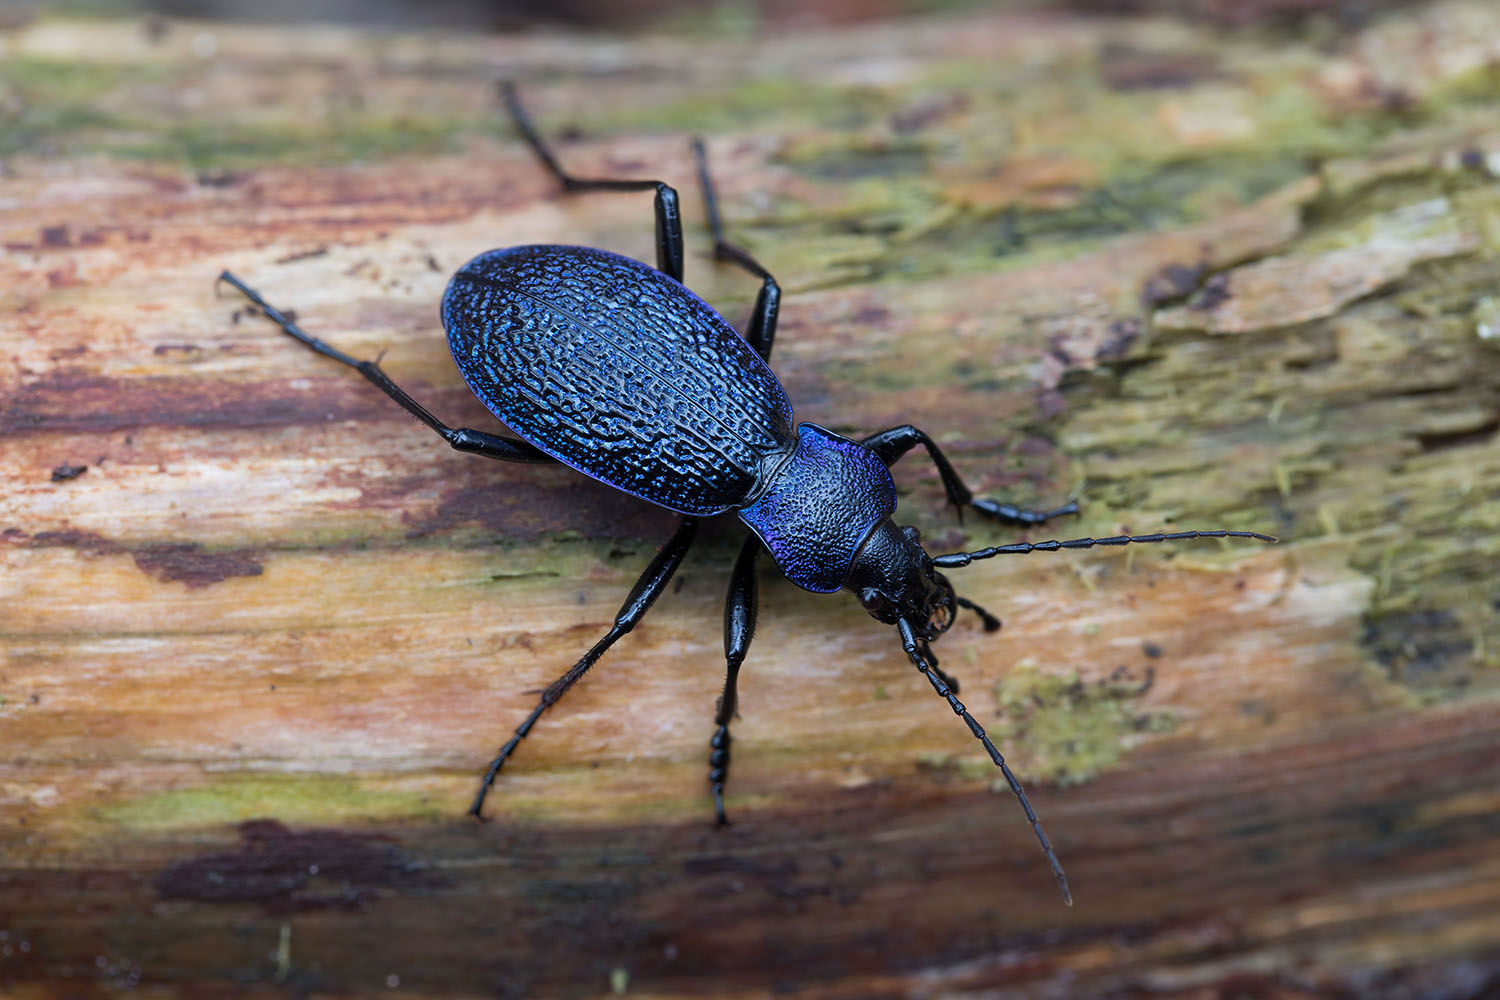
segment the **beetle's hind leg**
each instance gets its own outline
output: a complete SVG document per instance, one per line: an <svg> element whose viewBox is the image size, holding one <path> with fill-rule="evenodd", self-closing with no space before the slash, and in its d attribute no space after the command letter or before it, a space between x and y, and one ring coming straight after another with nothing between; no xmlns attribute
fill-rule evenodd
<svg viewBox="0 0 1500 1000"><path fill-rule="evenodd" d="M731 758L731 740L729 725L736 713L738 674L753 637L758 611L758 583L754 564L763 544L753 533L746 538L733 569L725 607L724 638L727 668L725 686L717 708L714 734L711 740L709 781L718 825L727 825L727 820L723 800L723 793Z"/></svg>
<svg viewBox="0 0 1500 1000"><path fill-rule="evenodd" d="M267 303L259 294L230 272L223 271L218 281L230 284L243 294L286 334L318 353L353 368L444 439L453 449L495 459L528 463L548 463L557 460L528 443L467 428L452 428L441 421L395 384L380 368L377 362L359 360L306 333L284 313Z"/></svg>
<svg viewBox="0 0 1500 1000"><path fill-rule="evenodd" d="M971 507L986 516L1004 523L1020 525L1036 525L1064 515L1076 515L1080 512L1075 500L1051 511L1030 510L990 499L975 498L933 440L926 433L911 425L901 425L865 438L862 443L876 453L887 466L891 466L919 443L924 447L937 469L949 501L955 505L961 516L964 507Z"/></svg>
<svg viewBox="0 0 1500 1000"><path fill-rule="evenodd" d="M709 171L705 146L701 138L695 137L692 142L700 186L714 243L714 256L717 261L732 263L762 279L762 286L757 296L745 338L763 359L769 362L773 347L779 309L780 289L773 276L746 251L725 239L715 187Z"/></svg>
<svg viewBox="0 0 1500 1000"><path fill-rule="evenodd" d="M486 796L502 766L546 709L557 702L593 665L612 645L636 626L662 592L680 565L694 538L697 519L685 517L675 534L662 548L635 584L619 610L609 631L576 663L544 691L536 707L501 748L486 770L479 790L468 812L480 818Z"/></svg>
<svg viewBox="0 0 1500 1000"><path fill-rule="evenodd" d="M680 282L684 276L684 252L679 196L674 188L661 181L649 180L576 177L563 169L549 146L537 130L521 102L514 83L509 80L498 83L500 95L516 128L544 166L559 182L566 192L655 190L657 268ZM763 279L745 338L763 359L769 361L773 343L779 308L780 288L773 276L746 251L724 239L716 195L707 167L706 154L701 140L694 139L693 147L709 220L714 239L715 260L733 263Z"/></svg>
<svg viewBox="0 0 1500 1000"><path fill-rule="evenodd" d="M680 282L683 278L684 254L681 216L678 194L674 188L659 180L579 178L564 171L546 142L540 136L520 100L514 82L502 79L498 84L499 93L516 128L544 166L562 185L566 192L655 190L655 216L658 269Z"/></svg>

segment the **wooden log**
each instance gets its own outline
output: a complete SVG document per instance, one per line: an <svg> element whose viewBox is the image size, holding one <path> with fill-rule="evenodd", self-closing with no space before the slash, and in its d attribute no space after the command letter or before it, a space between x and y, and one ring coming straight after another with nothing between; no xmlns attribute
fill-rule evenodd
<svg viewBox="0 0 1500 1000"><path fill-rule="evenodd" d="M871 996L977 992L1022 996L1477 996L1500 980L1500 716L1496 711L1500 426L1500 121L1494 101L1500 10L1472 0L1398 12L1327 38L1232 36L1158 19L973 12L744 38L376 35L349 31L43 19L0 34L0 484L0 987L22 998L147 986L166 996L263 992ZM704 777L722 664L719 619L737 529L712 526L659 606L537 727L500 779L485 826L463 816L481 767L553 679L601 633L674 518L564 470L499 465L452 453L357 376L295 345L213 280L230 267L321 337L384 368L450 423L493 427L448 360L435 307L449 272L483 249L535 241L596 245L650 258L646 196L563 198L501 121L490 84L513 76L572 169L678 181L689 213L688 283L740 322L756 283L709 260L685 135L706 136L730 227L787 288L775 363L802 418L854 435L909 421L930 431L983 494L1040 506L1079 496L1084 517L1029 538L1198 527L1274 530L1280 546L1192 544L983 562L953 575L961 590L1005 619L997 637L966 615L936 649L1027 786L1069 872L1079 906L1064 910L1023 817L975 742L848 596L811 598L765 571L759 632L741 684L727 830L713 830ZM915 455L897 468L902 513L937 551L997 544L1018 534L947 510L933 470Z"/></svg>

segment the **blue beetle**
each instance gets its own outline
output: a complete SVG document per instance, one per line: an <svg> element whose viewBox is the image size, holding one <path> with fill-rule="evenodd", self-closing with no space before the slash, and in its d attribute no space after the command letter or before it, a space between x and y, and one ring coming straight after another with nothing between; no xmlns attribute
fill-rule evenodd
<svg viewBox="0 0 1500 1000"><path fill-rule="evenodd" d="M1043 513L973 496L931 437L907 424L855 441L811 423L794 424L792 405L769 366L781 294L773 276L743 249L726 241L703 145L692 143L717 260L736 264L762 281L744 338L683 283L683 238L677 191L661 181L575 178L564 171L534 128L510 83L501 83L501 96L519 133L567 192L655 190L657 267L599 249L573 246L521 246L482 253L453 274L440 309L452 356L470 389L520 440L444 424L390 380L375 362L358 360L309 335L232 273L221 274L292 338L356 370L460 451L513 462L561 462L605 484L683 515L680 526L634 585L606 635L550 686L488 766L470 812L477 817L502 765L541 716L616 642L640 621L682 562L702 517L733 513L749 530L732 572L725 613L726 680L711 740L709 781L718 824L727 823L723 800L740 668L753 635L757 612L756 558L764 549L791 582L816 594L849 589L876 620L896 627L906 655L980 742L1019 799L1069 904L1068 881L1023 789L982 727L957 698L958 683L941 670L929 644L951 626L960 607L974 611L989 632L1000 628L999 619L959 595L940 570L999 555L1206 537L1275 539L1255 532L1216 530L1014 544L932 557L914 527L894 524L898 496L888 467L919 444L935 464L950 502L1004 522L1031 526L1078 510L1074 502Z"/></svg>

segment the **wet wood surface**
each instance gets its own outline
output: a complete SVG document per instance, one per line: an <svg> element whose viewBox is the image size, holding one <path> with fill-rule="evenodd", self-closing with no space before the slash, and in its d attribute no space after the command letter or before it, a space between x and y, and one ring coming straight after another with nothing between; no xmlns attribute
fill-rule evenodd
<svg viewBox="0 0 1500 1000"><path fill-rule="evenodd" d="M0 32L0 986L21 998L152 988L158 995L335 994L1217 997L1479 997L1500 985L1500 587L1500 304L1499 11L1478 0L1262 31L1151 19L971 12L777 34L447 36L42 18ZM981 494L1044 507L1078 496L1083 518L1025 533L951 515L931 467L915 454L897 467L902 512L935 552L1041 538L1196 527L1271 530L1277 547L1203 543L993 560L953 573L958 588L1005 620L995 636L964 615L936 649L1026 784L1068 870L1079 905L1064 909L1022 814L971 737L853 599L809 596L763 570L760 629L742 678L726 830L713 829L705 776L722 660L722 599L742 528L711 525L658 607L535 729L501 777L485 825L463 816L481 768L547 685L602 633L674 518L567 471L458 456L356 375L294 344L213 278L228 267L341 350L372 359L449 423L494 429L449 360L435 308L449 273L478 251L534 241L596 245L652 259L648 195L563 196L503 124L491 82L511 76L577 173L663 177L680 185L688 217L687 283L741 324L756 282L711 261L685 136L706 137L731 232L781 278L786 293L774 364L802 418L854 436L908 421L929 430Z"/></svg>

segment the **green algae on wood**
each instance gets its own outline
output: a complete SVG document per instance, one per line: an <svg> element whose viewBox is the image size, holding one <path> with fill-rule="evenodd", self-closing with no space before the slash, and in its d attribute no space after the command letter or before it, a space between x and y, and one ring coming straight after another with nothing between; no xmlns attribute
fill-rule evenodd
<svg viewBox="0 0 1500 1000"><path fill-rule="evenodd" d="M1088 681L1078 673L1043 672L1033 661L1023 660L1012 668L994 690L1003 722L991 734L1004 745L1016 748L1017 771L1025 777L1064 786L1083 784L1118 764L1131 744L1146 734L1170 732L1175 723L1170 711L1144 708L1136 703L1152 686L1156 667L1148 663L1139 676L1123 666L1102 678Z"/></svg>
<svg viewBox="0 0 1500 1000"><path fill-rule="evenodd" d="M137 796L123 801L89 805L104 824L139 834L151 831L190 830L229 825L272 814L289 823L324 825L336 822L371 823L382 821L450 819L452 810L445 797L435 795L420 784L404 789L399 781L317 774L257 774L231 773L205 775L206 780L167 791Z"/></svg>

